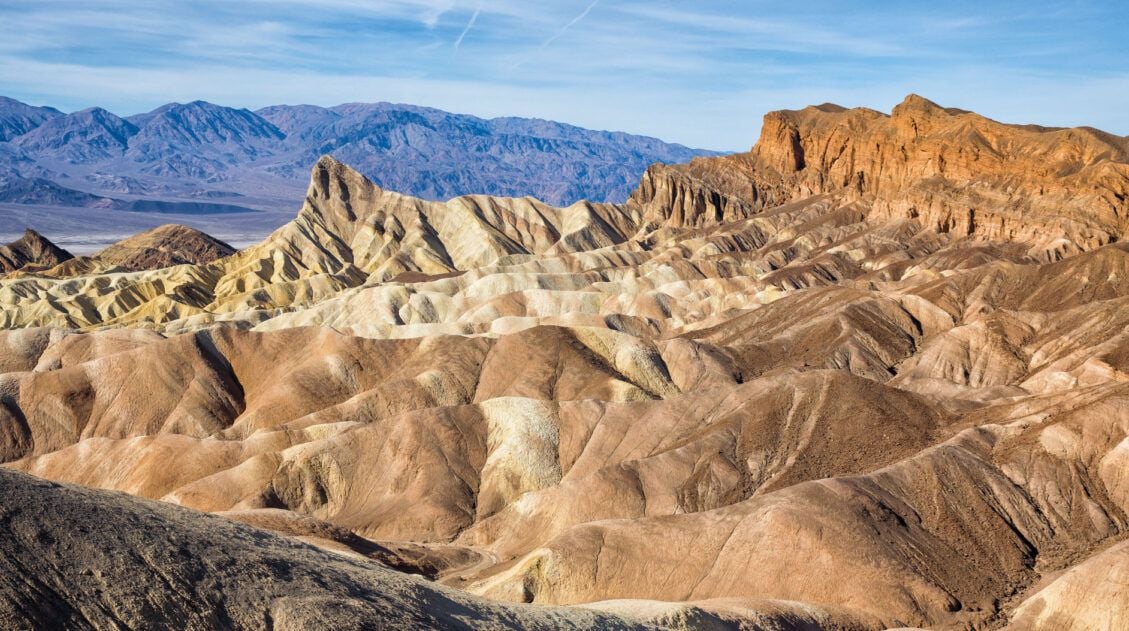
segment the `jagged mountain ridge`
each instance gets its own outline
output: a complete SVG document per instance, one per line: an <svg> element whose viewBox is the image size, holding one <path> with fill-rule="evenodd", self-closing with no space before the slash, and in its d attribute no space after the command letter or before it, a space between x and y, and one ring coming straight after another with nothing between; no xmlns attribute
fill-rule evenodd
<svg viewBox="0 0 1129 631"><path fill-rule="evenodd" d="M138 133L138 128L131 123L101 108L95 107L58 117L52 118L23 135L12 139L12 143L27 154L41 159L46 158L67 163L88 163L121 156L127 148L130 138Z"/></svg>
<svg viewBox="0 0 1129 631"><path fill-rule="evenodd" d="M28 105L7 97L0 96L0 142L6 141L26 133L55 117L62 116L62 112L50 107L37 107Z"/></svg>
<svg viewBox="0 0 1129 631"><path fill-rule="evenodd" d="M386 191L331 157L322 158L314 168L307 199L296 220L279 229L264 242L222 263L214 283L197 295L213 297L210 303L178 301L157 323L198 314L206 319L235 311L289 309L290 291L262 293L273 285L320 277L317 293L303 295L302 302L319 301L347 288L383 283L403 273L442 274L520 263L526 256L561 256L593 250L592 258L665 266L676 256L704 262L729 251L739 267L713 273L757 275L757 292L779 292L875 274L880 281L897 280L916 272L914 259L940 255L949 245L964 249L963 237L1014 244L996 255L1018 262L1051 260L1117 240L1125 232L1126 202L1119 196L1129 180L1126 164L1099 157L1090 167L1100 178L1064 204L1048 193L1023 201L1022 221L1039 229L1001 231L989 220L956 230L950 196L962 201L970 186L928 175L930 206L916 207L921 191L920 183L873 192L858 189L856 179L834 180L843 167L834 160L782 174L779 155L798 150L791 132L782 135L774 121L786 116L811 121L810 143L827 146L817 130L844 135L844 152L872 137L900 144L889 125L904 125L905 103L890 118L871 111L826 107L767 116L762 139L749 154L698 160L687 166L658 166L648 171L627 205L580 203L562 210L531 200L470 196L437 204ZM1022 171L1011 179L993 181L995 164L986 160L974 190L981 200L1008 199L1007 188L1055 187L1053 171ZM980 125L1013 131L1038 153L1057 138L1073 139L1068 130L1050 131L1006 126L969 114L954 114L930 104L927 114L970 119ZM792 237L792 224L816 230L827 245ZM953 148L953 134L940 133L938 139L925 138L942 152ZM1088 170L1062 175L1060 186L1080 186ZM98 326L104 316L84 309L86 319L68 325ZM925 151L920 164L898 161L902 169L927 169L933 158ZM1000 212L992 207L963 210L986 218ZM881 165L853 171L864 179L886 167ZM966 122L945 120L960 131ZM912 96L906 102L913 106L922 100ZM809 182L829 182L814 189ZM65 318L66 308L52 308ZM51 324L50 316L36 323Z"/></svg>
<svg viewBox="0 0 1129 631"><path fill-rule="evenodd" d="M767 114L760 141L749 153L735 155L721 161L699 160L688 165L658 166L645 176L636 198L643 205L659 194L655 180L667 178L666 186L678 195L681 178L699 182L721 194L710 200L662 198L658 203L672 206L680 221L743 216L749 212L817 194L835 194L870 205L870 212L891 219L919 219L939 231L986 238L1036 243L1043 234L1063 235L1070 254L1112 242L1125 235L1127 198L1129 194L1129 140L1089 128L1057 129L1002 124L967 111L944 108L913 94L887 115L863 108L850 110L830 105ZM687 204L700 204L702 209L686 208Z"/></svg>
<svg viewBox="0 0 1129 631"><path fill-rule="evenodd" d="M656 161L673 162L709 153L630 134L592 131L548 121L512 118L488 120L429 108L384 103L347 104L331 108L308 106L273 106L254 112L199 101L168 104L148 113L121 118L99 108L53 117L11 99L0 103L0 115L12 119L11 143L51 175L81 180L90 191L110 193L104 173L138 181L132 191L143 196L184 197L215 190L236 193L258 192L254 179L278 181L285 199L295 198L310 164L323 154L335 154L389 188L433 200L471 193L517 196L530 195L556 203L570 203L579 199L624 200L645 168Z"/></svg>
<svg viewBox="0 0 1129 631"><path fill-rule="evenodd" d="M142 173L206 179L216 178L228 167L251 161L265 154L270 155L270 145L283 139L284 135L270 123L246 109L225 108L201 101L195 101L187 104L169 104L149 113L128 118L139 126L137 135L131 139L124 158L143 165Z"/></svg>
<svg viewBox="0 0 1129 631"><path fill-rule="evenodd" d="M334 527L425 562L439 582L502 601L588 605L647 623L874 629L900 627L1057 629L1115 625L1129 609L1124 590L1109 590L1106 567L1121 568L1129 517L1124 466L1129 443L1128 250L1123 243L1123 160L1116 136L1000 124L911 97L890 116L829 106L773 114L751 153L650 170L627 204L579 204L561 209L530 200L470 196L438 204L386 191L331 157L318 160L299 216L260 244L214 262L143 272L0 280L5 327L0 358L0 458L11 468L51 479L131 492L312 538ZM999 157L987 157L976 136L993 137Z"/></svg>
<svg viewBox="0 0 1129 631"><path fill-rule="evenodd" d="M331 108L273 106L256 112L285 128L292 143L303 149L290 163L271 168L276 172L300 175L322 154L330 154L366 175L385 188L427 199L447 199L455 193L486 192L496 196L533 196L555 205L579 200L616 201L625 199L637 182L640 171L653 162L679 162L701 153L663 143L657 139L610 132L597 132L550 121L514 118L482 119L454 115L434 109L381 103L377 104L347 104ZM557 172L551 184L537 185L538 173ZM447 160L419 163L420 155L448 154Z"/></svg>

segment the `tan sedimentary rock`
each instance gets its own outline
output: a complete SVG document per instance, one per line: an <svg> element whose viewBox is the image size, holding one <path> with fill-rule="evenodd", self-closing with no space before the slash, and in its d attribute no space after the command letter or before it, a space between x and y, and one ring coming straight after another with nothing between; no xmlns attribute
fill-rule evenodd
<svg viewBox="0 0 1129 631"><path fill-rule="evenodd" d="M848 110L834 105L813 106L802 110L772 112L765 117L760 140L749 153L723 158L697 159L687 166L657 167L647 174L633 199L653 210L647 215L675 225L695 225L748 216L755 211L820 194L833 195L865 205L870 221L909 218L939 232L1002 241L1020 241L1052 254L1072 253L1112 242L1125 234L1129 213L1129 144L1125 139L1090 128L1061 129L1002 124L970 112L940 106L917 95L910 95L888 115L862 108Z"/></svg>
<svg viewBox="0 0 1129 631"><path fill-rule="evenodd" d="M1129 517L1129 249L1123 245L1128 141L1102 132L1007 125L911 96L889 115L827 105L768 115L760 141L749 153L650 169L630 202L553 208L533 200L468 197L435 204L384 191L332 159L319 160L299 216L260 244L209 262L136 272L71 261L75 274L18 271L1 281L0 383L0 457L8 467L47 478L159 499L278 531L362 564L386 563L497 600L584 605L641 624L678 628L1058 628L1117 625L1126 614L1117 580Z"/></svg>
<svg viewBox="0 0 1129 631"><path fill-rule="evenodd" d="M1062 574L1018 606L1008 628L1017 630L1036 629L1070 630L1074 629L1119 628L1129 625L1129 592L1126 588L1129 565L1129 544L1122 542L1098 553Z"/></svg>

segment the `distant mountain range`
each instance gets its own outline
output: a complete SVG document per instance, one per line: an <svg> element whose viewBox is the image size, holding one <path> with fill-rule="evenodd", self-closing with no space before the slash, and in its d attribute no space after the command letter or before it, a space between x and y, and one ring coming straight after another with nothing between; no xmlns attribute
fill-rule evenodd
<svg viewBox="0 0 1129 631"><path fill-rule="evenodd" d="M0 96L0 203L137 209L136 200L164 200L176 212L196 212L174 200L244 197L250 207L300 200L311 167L320 155L329 154L352 165L384 188L433 200L480 193L502 196L532 196L560 206L584 199L596 201L625 201L646 168L654 162L684 162L695 156L716 154L631 134L590 130L545 120L510 118L484 119L429 108L385 103L340 105L331 107L277 105L251 112L201 101L168 104L144 114L122 117L97 106L68 114L49 107L36 107Z"/></svg>

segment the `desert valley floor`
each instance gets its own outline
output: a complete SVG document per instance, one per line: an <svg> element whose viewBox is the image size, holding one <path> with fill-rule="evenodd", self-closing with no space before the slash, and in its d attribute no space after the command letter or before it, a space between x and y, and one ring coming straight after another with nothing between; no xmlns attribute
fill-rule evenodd
<svg viewBox="0 0 1129 631"><path fill-rule="evenodd" d="M627 203L553 207L529 198L462 197L434 203L383 190L332 157L319 160L297 218L240 252L187 227L165 227L76 259L32 231L0 255L0 628L323 628L1118 629L1129 627L1129 206L1129 139L1099 131L1004 124L911 95L890 114L825 105L767 114L759 142L747 153L650 167Z"/></svg>

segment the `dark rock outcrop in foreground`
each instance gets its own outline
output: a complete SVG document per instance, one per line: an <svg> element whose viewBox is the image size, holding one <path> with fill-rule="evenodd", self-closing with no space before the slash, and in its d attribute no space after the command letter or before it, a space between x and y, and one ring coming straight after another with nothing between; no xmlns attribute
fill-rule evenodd
<svg viewBox="0 0 1129 631"><path fill-rule="evenodd" d="M515 606L489 602L365 561L351 559L258 529L164 503L137 499L126 495L57 484L0 469L0 627L7 629L43 628L74 629L165 628L190 629L374 629L378 628L615 629L641 628L614 617L580 609Z"/></svg>

